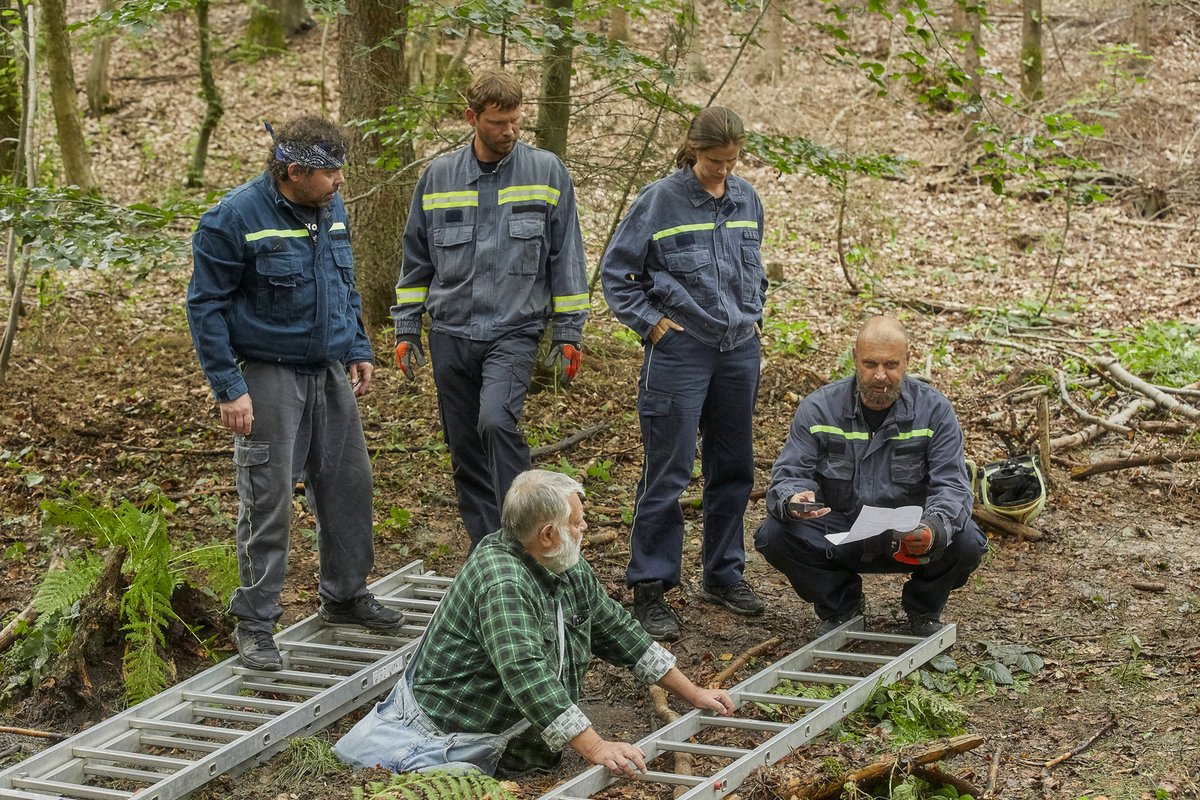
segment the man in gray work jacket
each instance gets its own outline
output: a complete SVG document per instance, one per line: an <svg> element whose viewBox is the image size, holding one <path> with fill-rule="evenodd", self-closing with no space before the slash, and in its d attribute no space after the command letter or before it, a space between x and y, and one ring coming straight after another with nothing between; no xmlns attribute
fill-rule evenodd
<svg viewBox="0 0 1200 800"><path fill-rule="evenodd" d="M514 477L530 466L529 450L519 426L538 348L548 317L552 319L552 349L546 365L555 363L561 383L574 378L581 362L582 332L589 305L581 235L572 182L562 162L553 154L518 142L523 94L519 80L508 72L483 71L468 86L466 120L476 130L471 145L433 161L418 181L406 226L402 267L392 311L396 336L395 363L410 378L425 359L420 340L422 316L427 310L431 319L429 342L443 431L453 462L453 474L461 516L473 546L500 527L500 505Z"/></svg>
<svg viewBox="0 0 1200 800"><path fill-rule="evenodd" d="M291 119L274 132L265 173L230 192L202 217L193 239L194 270L187 294L187 315L198 358L219 406L222 425L233 433L239 509L236 538L240 581L229 608L238 621L234 636L242 663L254 669L279 670L283 664L271 631L284 611L278 603L286 568L295 479L301 475L316 522L320 567L320 616L327 622L389 631L403 624L401 613L383 607L367 590L365 580L373 564L372 493L371 467L355 398L367 392L373 371L372 350L363 328L344 204L339 195L347 143L341 131L325 119L310 116Z"/></svg>
<svg viewBox="0 0 1200 800"><path fill-rule="evenodd" d="M868 321L859 334L854 350L855 375L825 386L801 400L782 451L774 465L767 495L768 516L755 535L755 546L768 562L785 574L799 596L813 604L820 621L816 632L825 633L865 611L861 572L912 572L903 588L902 601L913 634L928 638L942 627L940 616L952 590L963 586L980 561L987 542L971 518L972 494L965 464L962 432L948 400L938 391L905 375L908 349L906 332L897 320L877 316ZM919 505L922 517L916 528L885 532L873 538L833 545L825 535L848 531L864 505L888 508Z"/></svg>

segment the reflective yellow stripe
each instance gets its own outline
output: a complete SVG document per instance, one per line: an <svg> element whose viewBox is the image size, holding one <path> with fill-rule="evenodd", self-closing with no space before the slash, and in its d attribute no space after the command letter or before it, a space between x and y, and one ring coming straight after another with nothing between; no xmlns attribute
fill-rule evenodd
<svg viewBox="0 0 1200 800"><path fill-rule="evenodd" d="M342 231L346 230L346 226L344 222L334 222L330 228L330 232L338 231Z"/></svg>
<svg viewBox="0 0 1200 800"><path fill-rule="evenodd" d="M652 240L656 241L662 238L692 231L711 230L715 229L715 223L698 223L694 224L683 225L659 231L652 235Z"/></svg>
<svg viewBox="0 0 1200 800"><path fill-rule="evenodd" d="M725 223L727 228L753 228L757 229L758 225L756 221L748 220L736 220Z"/></svg>
<svg viewBox="0 0 1200 800"><path fill-rule="evenodd" d="M396 289L396 305L416 304L425 303L429 291L428 287L411 287L399 288Z"/></svg>
<svg viewBox="0 0 1200 800"><path fill-rule="evenodd" d="M466 207L478 207L478 191L458 191L453 192L434 193L422 195L422 209L427 210L443 208Z"/></svg>
<svg viewBox="0 0 1200 800"><path fill-rule="evenodd" d="M567 296L556 296L552 298L553 302L553 311L556 313L562 313L581 310L589 308L589 297L587 293Z"/></svg>
<svg viewBox="0 0 1200 800"><path fill-rule="evenodd" d="M289 230L267 229L245 234L245 242L252 242L271 237L292 238L308 237L308 230L302 229Z"/></svg>
<svg viewBox="0 0 1200 800"><path fill-rule="evenodd" d="M560 196L560 191L548 185L517 185L498 190L498 203L502 204L530 200L541 200L556 206Z"/></svg>
<svg viewBox="0 0 1200 800"><path fill-rule="evenodd" d="M889 438L892 440L906 440L917 437L926 437L931 438L934 433L932 429L917 429L909 432L901 433Z"/></svg>
<svg viewBox="0 0 1200 800"><path fill-rule="evenodd" d="M869 440L870 436L869 432L860 432L852 431L848 432L838 427L825 425L814 425L809 428L809 433L827 433L841 437L850 440Z"/></svg>

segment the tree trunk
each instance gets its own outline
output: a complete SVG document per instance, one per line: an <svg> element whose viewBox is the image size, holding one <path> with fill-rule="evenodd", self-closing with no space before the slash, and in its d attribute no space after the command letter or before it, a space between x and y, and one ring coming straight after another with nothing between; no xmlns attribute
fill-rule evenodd
<svg viewBox="0 0 1200 800"><path fill-rule="evenodd" d="M282 50L287 46L282 21L282 12L283 0L251 0L251 14L246 28L244 41L248 47L272 50Z"/></svg>
<svg viewBox="0 0 1200 800"><path fill-rule="evenodd" d="M969 98L965 112L972 121L979 119L981 110L979 105L982 97L980 48L981 34L981 24L979 15L972 5L969 11L966 4L970 0L957 0L953 6L950 33L955 42L955 47L962 50L960 65L967 78L968 84L965 88Z"/></svg>
<svg viewBox="0 0 1200 800"><path fill-rule="evenodd" d="M686 74L697 81L706 82L711 79L711 74L700 50L697 32L700 22L700 7L696 0L686 0L682 11L683 47L687 50L686 69Z"/></svg>
<svg viewBox="0 0 1200 800"><path fill-rule="evenodd" d="M41 14L47 69L50 81L51 97L66 182L78 186L84 193L94 193L95 186L91 171L90 158L81 128L68 34L66 30L64 0L41 0Z"/></svg>
<svg viewBox="0 0 1200 800"><path fill-rule="evenodd" d="M109 77L109 70L112 36L105 33L98 36L93 47L91 60L85 79L85 88L89 111L92 116L98 117L112 108L112 98ZM112 11L113 0L102 0L100 7L102 13Z"/></svg>
<svg viewBox="0 0 1200 800"><path fill-rule="evenodd" d="M573 49L570 38L573 0L544 0L544 8L548 26L561 28L562 35L551 42L543 58L543 67L537 119L536 144L564 159L566 152L570 112L570 95Z"/></svg>
<svg viewBox="0 0 1200 800"><path fill-rule="evenodd" d="M784 50L782 34L784 23L782 7L784 0L765 0L769 4L759 28L759 41L761 48L750 71L750 80L752 84L773 84L782 74L783 56Z"/></svg>
<svg viewBox="0 0 1200 800"><path fill-rule="evenodd" d="M349 203L358 287L363 299L364 323L369 334L388 323L402 256L402 240L415 174L406 172L400 181L395 171L376 168L371 164L384 150L378 133L354 138L350 154L348 183L356 189ZM405 67L405 36L407 29L407 0L346 0L347 14L339 16L339 67L342 87L340 103L342 121L377 119L385 108L404 101L409 92ZM404 164L415 162L411 144L404 144L400 153L391 152Z"/></svg>
<svg viewBox="0 0 1200 800"><path fill-rule="evenodd" d="M206 105L205 115L202 120L191 164L188 171L186 182L189 187L197 187L202 185L208 149L211 137L223 114L223 108L213 75L210 46L209 9L209 0L194 0L197 23L199 71L201 83L201 93Z"/></svg>
<svg viewBox="0 0 1200 800"><path fill-rule="evenodd" d="M0 174L14 177L14 184L18 184L19 158L17 145L20 139L22 104L21 82L23 62L16 43L21 39L21 19L14 0L0 0Z"/></svg>
<svg viewBox="0 0 1200 800"><path fill-rule="evenodd" d="M1132 11L1130 41L1138 47L1139 58L1134 59L1131 70L1134 74L1143 75L1147 70L1149 62L1148 58L1154 54L1150 34L1150 28L1148 12L1149 0L1133 0Z"/></svg>
<svg viewBox="0 0 1200 800"><path fill-rule="evenodd" d="M608 32L608 38L612 40L626 42L629 38L629 14L624 8L614 7L610 14Z"/></svg>
<svg viewBox="0 0 1200 800"><path fill-rule="evenodd" d="M1021 95L1028 102L1035 102L1043 97L1042 81L1043 72L1042 24L1043 20L1041 0L1022 0L1021 71Z"/></svg>

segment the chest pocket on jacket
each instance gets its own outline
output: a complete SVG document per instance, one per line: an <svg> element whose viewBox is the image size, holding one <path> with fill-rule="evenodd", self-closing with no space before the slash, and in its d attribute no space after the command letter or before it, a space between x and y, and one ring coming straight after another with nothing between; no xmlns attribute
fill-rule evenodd
<svg viewBox="0 0 1200 800"><path fill-rule="evenodd" d="M834 510L850 512L855 504L853 486L855 467L853 458L850 454L827 453L821 457L816 467L817 481L821 489L821 499Z"/></svg>
<svg viewBox="0 0 1200 800"><path fill-rule="evenodd" d="M349 308L351 293L354 289L356 281L353 258L349 242L339 242L335 241L332 245L332 256L341 280L342 290L339 295L340 305L343 310Z"/></svg>
<svg viewBox="0 0 1200 800"><path fill-rule="evenodd" d="M764 269L761 257L758 229L746 228L742 230L742 247L741 295L744 305L751 310L761 310L762 302L761 289L764 276Z"/></svg>
<svg viewBox="0 0 1200 800"><path fill-rule="evenodd" d="M302 276L302 263L297 254L286 252L271 252L258 256L255 261L255 267L259 277L260 285L256 300L256 310L259 316L278 322L292 321L297 305L296 295Z"/></svg>
<svg viewBox="0 0 1200 800"><path fill-rule="evenodd" d="M546 221L541 213L516 215L509 218L508 225L509 234L514 250L514 256L509 265L510 274L516 274L530 276L539 274L542 246L545 235Z"/></svg>
<svg viewBox="0 0 1200 800"><path fill-rule="evenodd" d="M433 229L432 241L434 249L431 255L439 282L446 284L458 284L471 277L472 272L474 248L469 245L473 239L473 225L449 225Z"/></svg>
<svg viewBox="0 0 1200 800"><path fill-rule="evenodd" d="M696 248L665 253L665 264L667 269L684 287L699 306L708 307L716 303L716 277L712 268L712 256L708 250Z"/></svg>
<svg viewBox="0 0 1200 800"><path fill-rule="evenodd" d="M925 447L907 447L897 449L892 455L890 470L892 482L900 484L921 484L925 482L928 472Z"/></svg>

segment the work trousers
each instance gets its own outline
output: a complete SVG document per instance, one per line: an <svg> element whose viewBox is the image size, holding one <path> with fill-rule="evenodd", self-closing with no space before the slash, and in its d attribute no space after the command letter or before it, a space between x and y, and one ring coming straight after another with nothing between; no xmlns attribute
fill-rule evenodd
<svg viewBox="0 0 1200 800"><path fill-rule="evenodd" d="M236 541L241 586L233 593L229 609L245 629L271 631L283 610L278 602L286 571L294 486L303 479L307 499L315 517L320 565L319 596L326 602L344 602L366 592L366 578L373 564L372 501L372 474L358 410L344 365L335 363L312 375L286 366L252 361L245 364L243 371L253 405L252 434L235 437L234 450L239 507Z"/></svg>
<svg viewBox="0 0 1200 800"><path fill-rule="evenodd" d="M529 448L519 426L541 335L540 329L524 329L492 341L476 341L435 332L429 333L429 344L443 430L453 463L453 477L461 517L473 546L500 527L500 510L504 496L515 477L530 466Z"/></svg>
<svg viewBox="0 0 1200 800"><path fill-rule="evenodd" d="M986 548L986 539L970 518L963 529L957 532L940 557L927 564L914 566L901 564L888 554L877 555L863 561L865 539L835 547L824 538L825 534L849 531L854 519L833 510L818 519L783 522L769 515L755 533L755 547L769 563L784 574L800 597L813 605L817 615L824 620L839 618L853 613L862 594L861 573L912 573L902 589L902 606L908 616L940 616L951 592L965 584L971 574L979 565Z"/></svg>
<svg viewBox="0 0 1200 800"><path fill-rule="evenodd" d="M756 336L733 350L723 352L700 342L682 331L669 331L656 343L647 342L639 384L638 404L644 453L643 469L636 493L627 584L661 580L669 587L680 584L684 521L679 499L691 481L699 431L701 439L701 468L704 482L702 559L704 582L709 587L723 587L742 581L744 564L744 516L754 480L752 418L759 384L760 342Z"/></svg>

